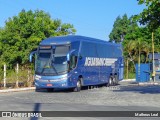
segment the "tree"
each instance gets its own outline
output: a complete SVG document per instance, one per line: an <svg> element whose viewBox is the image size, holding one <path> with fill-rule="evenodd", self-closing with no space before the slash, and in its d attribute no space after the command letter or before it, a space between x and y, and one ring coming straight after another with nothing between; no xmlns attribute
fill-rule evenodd
<svg viewBox="0 0 160 120"><path fill-rule="evenodd" d="M140 5L143 4L145 4L147 8L145 8L138 16L137 14L135 18L143 25L147 25L152 32L157 29L160 25L160 1L158 0L138 0Z"/></svg>
<svg viewBox="0 0 160 120"><path fill-rule="evenodd" d="M110 34L110 41L122 42L123 47L123 51L125 62L126 68L125 73L126 71L126 77L128 77L128 73L132 73L135 72L135 64L139 62L144 63L149 62L148 57L148 56L151 51L151 42L150 44L151 36L150 31L148 27L146 26L138 26L137 22L135 21L133 21L133 15L132 17L125 19L123 19L127 17L120 18L122 17L117 17L117 18L115 22L111 33ZM126 21L128 22L123 22ZM129 65L130 67L127 66ZM124 41L121 41L122 40Z"/></svg>
<svg viewBox="0 0 160 120"><path fill-rule="evenodd" d="M138 58L140 58L139 61L140 62L144 63L149 62L148 57L149 53L152 51L151 47L152 49L151 38L152 40L151 32L154 32L154 38L155 52L159 52L160 50L160 27L160 1L158 0L138 0L139 2L139 4L144 4L147 6L146 7L143 11L143 12L128 19L129 22L123 22L127 24L121 24L121 21L124 19L120 17L117 18L115 22L111 33L110 34L110 41L121 42L121 40L123 40L122 44L123 44L124 51L125 63L128 63L128 61L129 60L131 60L133 64L128 64L132 65L128 68L130 69L135 68L135 63L139 62L138 61ZM139 22L144 26L138 26L137 22ZM123 20L126 21L128 20Z"/></svg>
<svg viewBox="0 0 160 120"><path fill-rule="evenodd" d="M149 30L147 27L135 27L135 30L134 31L130 31L130 30L129 28L129 32L126 34L125 39L123 42L123 47L125 48L124 50L125 52L123 53L128 52L126 53L131 55L129 55L131 59L133 60L133 57L134 59L135 64L138 60L136 58L138 57L139 49L140 47L140 53L143 58L141 62L146 62L144 63L148 62L148 58L147 60L149 52L151 52L151 45L150 41L151 37ZM132 55L129 52L129 50L132 50ZM132 43L131 45L129 44ZM126 56L125 53L124 55ZM132 59L131 57L132 56Z"/></svg>
<svg viewBox="0 0 160 120"><path fill-rule="evenodd" d="M36 48L40 41L46 38L53 36L58 36L62 35L75 34L76 30L74 29L73 25L67 23L63 24L59 19L52 20L49 14L44 12L45 11L39 10L33 11L31 10L27 11L23 10L17 15L19 16L14 16L6 21L5 27L0 31L1 36L0 37L0 49L2 49L1 58L1 60L7 63L11 67L17 62L21 64L26 64L28 61L28 57L29 53L32 49Z"/></svg>
<svg viewBox="0 0 160 120"><path fill-rule="evenodd" d="M132 61L132 62L134 66L135 69L135 61L136 57L135 53L137 52L135 52L136 46L136 42L132 40L130 41L126 41L126 39L123 43L124 49L123 48L124 52L124 57L128 60Z"/></svg>
<svg viewBox="0 0 160 120"><path fill-rule="evenodd" d="M127 34L129 25L130 25L130 21L127 16L126 14L122 16L122 18L119 16L117 17L114 23L113 28L109 36L111 42L112 41L116 41L114 42L118 43L123 41L126 34Z"/></svg>
<svg viewBox="0 0 160 120"><path fill-rule="evenodd" d="M154 41L155 45L154 43L155 47L155 52L160 52L160 27L156 29L158 30L155 31L154 37Z"/></svg>

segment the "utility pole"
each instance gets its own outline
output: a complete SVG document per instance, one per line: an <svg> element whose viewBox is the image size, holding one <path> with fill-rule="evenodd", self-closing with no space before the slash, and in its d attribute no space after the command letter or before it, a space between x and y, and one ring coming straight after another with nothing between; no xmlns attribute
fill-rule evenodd
<svg viewBox="0 0 160 120"><path fill-rule="evenodd" d="M152 75L152 79L155 83L155 67L154 54L154 33L152 31L152 65L153 63L152 68L153 66L152 70L153 69Z"/></svg>

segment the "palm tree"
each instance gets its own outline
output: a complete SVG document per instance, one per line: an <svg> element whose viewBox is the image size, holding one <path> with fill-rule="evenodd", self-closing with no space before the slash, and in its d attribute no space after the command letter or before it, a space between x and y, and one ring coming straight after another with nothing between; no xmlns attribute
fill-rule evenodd
<svg viewBox="0 0 160 120"><path fill-rule="evenodd" d="M146 43L145 46L146 47L142 50L145 52L145 62L146 64L149 60L148 57L150 52L152 52L152 48L151 44Z"/></svg>
<svg viewBox="0 0 160 120"><path fill-rule="evenodd" d="M149 48L147 48L148 46L147 41L146 43L143 39L142 41L142 38L140 38L136 41L136 45L137 51L136 51L138 58L138 77L140 80L140 71L139 73L140 69L141 58L141 54L149 54ZM147 55L145 59L148 57Z"/></svg>
<svg viewBox="0 0 160 120"><path fill-rule="evenodd" d="M139 38L136 42L136 51L135 52L137 53L135 53L138 58L138 62L140 63L142 61L140 60L141 58L140 59L141 55L144 55L145 57L145 64L148 60L148 56L151 51L152 50L150 45L141 38Z"/></svg>
<svg viewBox="0 0 160 120"><path fill-rule="evenodd" d="M135 52L136 48L135 50L136 46L136 41L132 40L131 40L125 44L124 47L124 51L126 52L126 56L125 56L127 60L133 61L132 62L134 66L135 69L135 64L134 60L136 59Z"/></svg>
<svg viewBox="0 0 160 120"><path fill-rule="evenodd" d="M150 47L151 49L150 45L141 38L140 38L137 40L124 41L126 42L122 44L124 44L124 54L126 55L124 55L126 59L127 69L127 78L128 76L128 63L130 60L133 64L135 70L136 69L135 64L137 62L138 62L140 66L141 59L141 55L144 55L145 57L145 62L149 61L148 60L148 56L151 50Z"/></svg>
<svg viewBox="0 0 160 120"><path fill-rule="evenodd" d="M124 41L123 40L124 51L125 63L127 68L126 69L126 77L128 80L128 65L131 60L132 62L135 70L135 64L134 59L136 58L134 54L135 54L135 45L136 45L135 41L131 40L132 41L126 41L128 40Z"/></svg>

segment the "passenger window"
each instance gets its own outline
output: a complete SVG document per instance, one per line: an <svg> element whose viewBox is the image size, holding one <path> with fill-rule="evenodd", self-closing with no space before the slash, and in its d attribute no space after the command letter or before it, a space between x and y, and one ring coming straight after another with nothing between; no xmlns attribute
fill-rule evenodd
<svg viewBox="0 0 160 120"><path fill-rule="evenodd" d="M82 56L87 57L96 57L97 55L96 47L96 43L83 42L82 45L81 52L82 50Z"/></svg>

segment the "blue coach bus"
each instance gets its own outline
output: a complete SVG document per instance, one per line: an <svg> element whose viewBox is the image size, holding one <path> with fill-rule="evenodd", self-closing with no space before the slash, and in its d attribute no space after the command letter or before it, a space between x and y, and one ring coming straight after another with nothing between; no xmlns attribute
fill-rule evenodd
<svg viewBox="0 0 160 120"><path fill-rule="evenodd" d="M112 43L105 41L97 39L81 36L72 35L68 36L64 36L47 38L41 42L36 51L32 51L30 54L30 61L32 61L32 57L35 53L35 81L36 91L39 89L44 88L51 92L55 88L70 88L74 91L80 91L82 86L96 85L101 84L105 84L108 86L117 84L119 80L123 80L123 72L124 64L123 66L122 48L120 44Z"/></svg>

